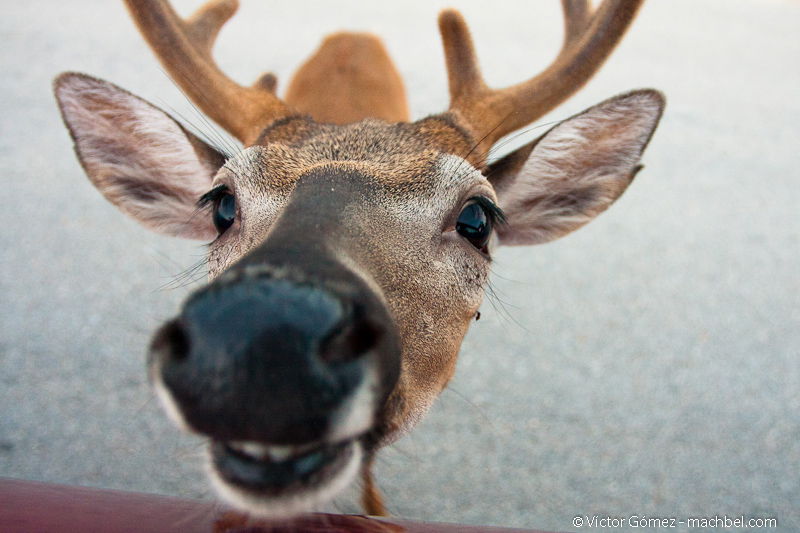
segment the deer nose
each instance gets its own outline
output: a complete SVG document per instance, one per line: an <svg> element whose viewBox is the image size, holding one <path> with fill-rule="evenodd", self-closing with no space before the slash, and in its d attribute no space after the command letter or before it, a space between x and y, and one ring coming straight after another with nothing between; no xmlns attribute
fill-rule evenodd
<svg viewBox="0 0 800 533"><path fill-rule="evenodd" d="M349 398L363 385L376 361L368 356L381 339L384 330L355 304L324 289L285 280L268 278L237 281L233 284L208 287L190 298L179 317L163 326L154 339L152 353L157 354L160 377L186 422L192 429L223 441L242 440L284 444L300 444L322 439L331 432Z"/></svg>

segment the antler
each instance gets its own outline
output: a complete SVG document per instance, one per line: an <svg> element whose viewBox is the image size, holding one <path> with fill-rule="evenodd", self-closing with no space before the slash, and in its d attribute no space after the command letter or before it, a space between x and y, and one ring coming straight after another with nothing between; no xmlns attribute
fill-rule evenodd
<svg viewBox="0 0 800 533"><path fill-rule="evenodd" d="M213 61L211 51L219 30L238 8L238 0L210 0L187 20L180 18L166 0L124 0L139 29L165 68L190 99L222 127L244 143L249 144L255 141L262 128L270 122L289 114L289 109L274 93L276 81L271 73L264 74L250 87L241 86L226 76Z"/></svg>
<svg viewBox="0 0 800 533"><path fill-rule="evenodd" d="M600 67L619 41L637 12L643 0L606 0L593 11L589 0L562 0L565 23L565 36L563 45L556 59L540 74L524 82L503 89L490 89L481 76L472 40L463 17L456 10L446 10L441 13L439 22L446 58L451 102L450 109L470 132L480 141L479 147L487 149L503 136L532 122L565 100L585 84Z"/></svg>

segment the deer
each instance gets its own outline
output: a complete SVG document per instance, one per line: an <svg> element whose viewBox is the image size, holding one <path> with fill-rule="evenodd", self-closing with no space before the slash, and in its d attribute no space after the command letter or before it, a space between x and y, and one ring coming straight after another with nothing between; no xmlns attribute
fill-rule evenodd
<svg viewBox="0 0 800 533"><path fill-rule="evenodd" d="M221 500L255 516L285 518L315 510L360 481L363 510L370 515L386 515L386 505L371 473L377 452L409 432L429 409L453 375L462 341L482 302L494 251L498 246L543 244L581 228L619 198L642 168L640 161L663 113L666 98L654 88L624 92L557 123L533 141L490 163L489 152L502 138L533 123L584 86L614 50L638 12L643 0L563 0L564 42L554 61L539 74L509 87L491 89L482 76L468 26L458 10L446 9L438 16L449 86L450 107L441 113L411 121L402 80L380 39L370 34L343 32L330 35L293 76L282 99L276 95L276 77L267 72L247 87L224 75L211 54L218 32L239 6L235 0L212 0L184 19L164 0L125 0L131 17L170 77L198 108L242 144L235 152L211 144L161 109L109 82L70 71L56 77L53 90L78 158L89 180L109 202L149 229L176 237L207 241L208 282L188 296L178 313L155 331L147 355L148 376L168 416L181 428L206 439L209 477Z"/></svg>

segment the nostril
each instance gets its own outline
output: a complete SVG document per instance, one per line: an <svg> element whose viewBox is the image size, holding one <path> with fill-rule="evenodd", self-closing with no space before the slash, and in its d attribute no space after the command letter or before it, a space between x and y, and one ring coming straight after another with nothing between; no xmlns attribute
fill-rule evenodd
<svg viewBox="0 0 800 533"><path fill-rule="evenodd" d="M382 332L377 325L365 320L361 320L354 323L347 324L342 328L337 330L322 343L320 350L320 358L327 363L348 362L361 357L378 344Z"/></svg>
<svg viewBox="0 0 800 533"><path fill-rule="evenodd" d="M353 329L351 337L349 341L352 347L352 351L356 356L364 354L375 346L379 339L381 332L376 325L366 321L362 321L357 327Z"/></svg>
<svg viewBox="0 0 800 533"><path fill-rule="evenodd" d="M189 339L184 329L176 319L164 325L159 336L159 344L165 348L170 359L177 362L185 360L189 356L190 344Z"/></svg>

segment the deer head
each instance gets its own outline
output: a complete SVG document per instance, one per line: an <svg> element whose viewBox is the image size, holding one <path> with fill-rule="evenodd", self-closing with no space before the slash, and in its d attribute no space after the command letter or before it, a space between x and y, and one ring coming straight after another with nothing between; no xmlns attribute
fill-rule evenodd
<svg viewBox="0 0 800 533"><path fill-rule="evenodd" d="M179 315L162 326L154 336L149 357L149 373L167 411L181 426L209 438L210 474L222 497L248 510L274 516L295 514L334 496L360 472L365 476L366 511L377 515L383 510L368 470L376 451L412 428L452 377L461 341L482 300L495 246L545 243L579 228L613 203L630 184L664 107L663 97L654 90L640 90L614 97L556 125L536 140L489 166L486 153L501 137L536 120L583 85L608 56L635 15L641 1L607 0L594 10L587 1L563 1L566 40L556 60L538 76L507 89L490 89L482 80L466 24L456 11L443 11L439 20L447 63L451 103L446 112L409 123L401 80L376 37L358 34L332 35L295 76L284 101L274 96L275 80L269 73L247 88L225 77L210 57L215 35L237 7L233 0L212 0L189 20L180 19L165 1L126 0L132 16L169 73L195 103L244 145L237 153L222 154L156 107L109 83L82 74L64 73L55 82L56 96L80 160L90 180L108 200L147 227L174 236L208 240L209 283L189 296Z"/></svg>

